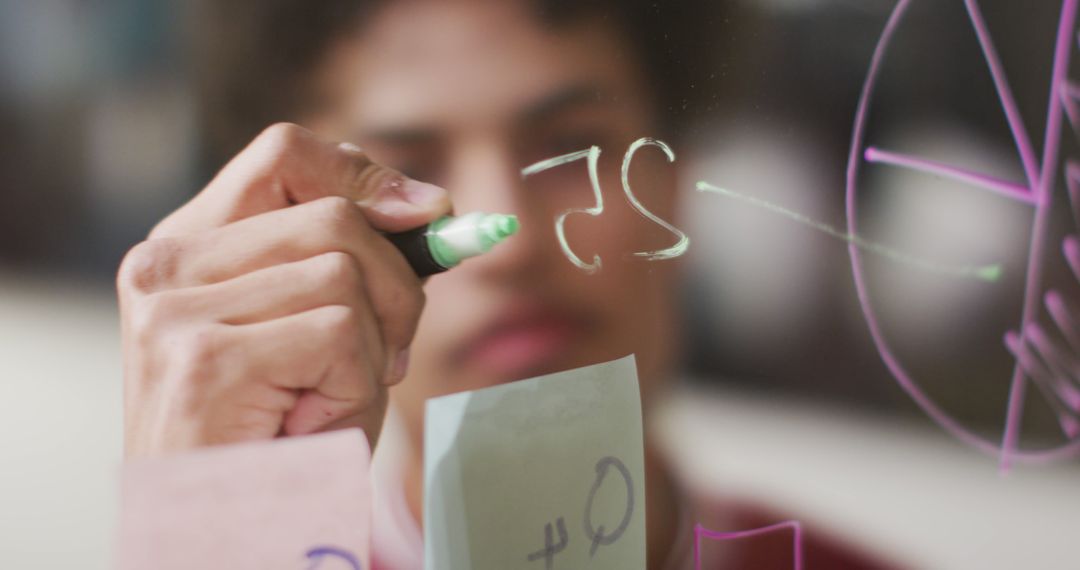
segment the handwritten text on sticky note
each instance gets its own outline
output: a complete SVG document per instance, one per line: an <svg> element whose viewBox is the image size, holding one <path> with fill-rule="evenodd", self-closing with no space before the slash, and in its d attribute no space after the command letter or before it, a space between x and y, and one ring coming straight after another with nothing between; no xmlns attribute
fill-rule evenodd
<svg viewBox="0 0 1080 570"><path fill-rule="evenodd" d="M425 567L430 570L533 568L540 570L595 568L644 569L645 563L644 480L641 405L634 358L630 356L616 361L490 388L429 400L426 413L425 442Z"/></svg>

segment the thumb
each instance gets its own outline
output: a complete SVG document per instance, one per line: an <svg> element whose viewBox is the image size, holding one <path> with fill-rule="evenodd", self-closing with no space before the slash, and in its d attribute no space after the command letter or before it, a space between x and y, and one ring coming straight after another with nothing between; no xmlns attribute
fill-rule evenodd
<svg viewBox="0 0 1080 570"><path fill-rule="evenodd" d="M447 192L441 187L411 179L396 171L371 161L359 147L351 143L341 143L337 148L357 163L351 170L354 179L350 183L356 186L355 194L361 198L356 200L369 223L376 229L387 232L400 232L421 226L451 212L451 205Z"/></svg>

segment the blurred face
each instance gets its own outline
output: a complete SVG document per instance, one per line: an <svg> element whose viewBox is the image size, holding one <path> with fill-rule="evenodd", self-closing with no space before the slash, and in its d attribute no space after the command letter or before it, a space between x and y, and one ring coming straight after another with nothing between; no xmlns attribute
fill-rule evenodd
<svg viewBox="0 0 1080 570"><path fill-rule="evenodd" d="M484 210L518 215L522 231L490 252L430 279L426 287L428 303L412 348L408 378L391 392L415 440L420 437L425 399L594 363L636 353L646 402L656 389L673 345L673 261L652 262L632 257L633 252L667 248L676 238L631 209L623 195L619 171L627 146L637 138L657 135L642 77L625 39L601 19L587 19L553 26L539 19L528 2L421 0L391 3L368 20L358 36L335 47L319 77L333 104L309 123L328 136L358 143L374 158L413 177L448 188L457 214ZM523 179L521 168L544 159L594 146L601 146L600 178L605 208L601 216L571 215L565 225L569 247L586 263L599 254L603 268L591 275L572 265L556 239L555 220L564 210L595 205L584 159ZM645 148L634 157L630 180L635 194L652 212L670 221L676 187L673 167L656 148Z"/></svg>

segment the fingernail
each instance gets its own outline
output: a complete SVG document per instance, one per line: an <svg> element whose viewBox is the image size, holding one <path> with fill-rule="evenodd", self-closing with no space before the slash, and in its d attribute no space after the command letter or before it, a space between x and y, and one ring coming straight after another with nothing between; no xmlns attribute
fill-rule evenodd
<svg viewBox="0 0 1080 570"><path fill-rule="evenodd" d="M402 184L400 190L402 195L408 202L419 205L426 206L434 205L446 199L446 191L438 186L410 179L405 179Z"/></svg>
<svg viewBox="0 0 1080 570"><path fill-rule="evenodd" d="M402 177L398 175L394 175L387 178L382 184L382 188L369 199L359 203L387 215L392 216L416 214L418 210L429 211L435 209L443 209L443 205L448 199L445 191L440 187Z"/></svg>
<svg viewBox="0 0 1080 570"><path fill-rule="evenodd" d="M349 142L343 142L338 144L338 148L344 151L352 153L363 154L363 149L357 145L353 143Z"/></svg>
<svg viewBox="0 0 1080 570"><path fill-rule="evenodd" d="M408 368L410 356L410 348L405 348L398 352L395 358L392 371L386 382L387 385L392 385L401 381L406 375Z"/></svg>

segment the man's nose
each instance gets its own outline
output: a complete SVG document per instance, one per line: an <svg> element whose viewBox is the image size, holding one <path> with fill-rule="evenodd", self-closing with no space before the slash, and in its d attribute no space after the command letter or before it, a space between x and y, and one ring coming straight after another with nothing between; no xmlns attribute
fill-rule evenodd
<svg viewBox="0 0 1080 570"><path fill-rule="evenodd" d="M510 150L494 141L480 140L458 145L452 157L447 185L452 192L455 212L461 214L473 211L495 212L520 215L523 184L519 169Z"/></svg>
<svg viewBox="0 0 1080 570"><path fill-rule="evenodd" d="M508 145L495 142L479 142L459 146L453 158L447 186L451 193L455 214L461 214L476 211L517 215L520 222L520 229L517 234L495 247L493 251L475 260L470 264L479 269L481 265L490 270L507 270L519 273L523 267L536 266L542 257L546 232L550 233L551 220L538 208L529 206L529 196L515 156Z"/></svg>

